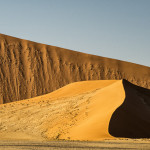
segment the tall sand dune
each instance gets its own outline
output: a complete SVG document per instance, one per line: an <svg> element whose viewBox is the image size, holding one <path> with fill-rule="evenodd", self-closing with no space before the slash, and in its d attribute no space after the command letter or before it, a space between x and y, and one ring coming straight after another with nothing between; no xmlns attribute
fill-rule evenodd
<svg viewBox="0 0 150 150"><path fill-rule="evenodd" d="M150 88L150 68L144 66L122 61L86 54L65 49L53 46L41 44L8 36L0 34L0 103L6 103L34 97L49 93L70 83L79 81L94 80L113 80L126 79L131 82L135 84L146 88Z"/></svg>
<svg viewBox="0 0 150 150"><path fill-rule="evenodd" d="M94 81L85 81L73 83L68 85L53 92L49 94L44 95L29 99L0 105L0 139L10 140L14 139L39 140L56 140L60 139L71 140L91 140L112 139L116 137L132 137L137 138L150 137L150 129L149 131L150 123L150 90L139 87L132 84L125 80L96 80Z"/></svg>

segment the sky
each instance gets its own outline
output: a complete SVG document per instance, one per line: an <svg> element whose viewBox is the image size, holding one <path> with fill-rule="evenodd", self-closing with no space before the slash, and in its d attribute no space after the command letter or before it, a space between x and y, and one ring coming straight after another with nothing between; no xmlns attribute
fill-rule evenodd
<svg viewBox="0 0 150 150"><path fill-rule="evenodd" d="M61 47L86 53L91 54L127 61L148 66L150 66L150 0L0 0L0 33L45 44Z"/></svg>

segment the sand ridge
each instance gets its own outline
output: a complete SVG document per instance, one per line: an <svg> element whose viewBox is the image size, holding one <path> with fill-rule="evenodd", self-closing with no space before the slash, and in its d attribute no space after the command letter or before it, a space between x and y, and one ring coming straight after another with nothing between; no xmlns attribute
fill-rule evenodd
<svg viewBox="0 0 150 150"><path fill-rule="evenodd" d="M146 88L150 88L150 68L145 66L135 64L118 60L92 55L82 53L53 46L42 44L5 35L0 34L0 103L6 103L30 98L46 94L56 90L70 83L79 81L96 80L113 80L126 79L131 82L135 84Z"/></svg>
<svg viewBox="0 0 150 150"><path fill-rule="evenodd" d="M85 81L72 83L61 88L51 93L33 98L0 105L0 139L3 140L82 140L97 141L107 139L113 139L117 137L122 138L150 138L149 126L150 126L149 118L150 114L150 104L149 100L150 96L150 90L132 84L126 80L96 80L92 81Z"/></svg>
<svg viewBox="0 0 150 150"><path fill-rule="evenodd" d="M108 80L106 81L85 81L81 82L73 83L55 91L49 94L48 94L34 98L16 102L0 105L0 122L1 120L0 129L0 134L1 139L25 139L29 140L33 139L44 140L56 140L60 139L73 140L100 140L106 138L115 138L109 134L108 129L110 119L114 111L123 103L125 96L124 87L123 89L122 80Z"/></svg>

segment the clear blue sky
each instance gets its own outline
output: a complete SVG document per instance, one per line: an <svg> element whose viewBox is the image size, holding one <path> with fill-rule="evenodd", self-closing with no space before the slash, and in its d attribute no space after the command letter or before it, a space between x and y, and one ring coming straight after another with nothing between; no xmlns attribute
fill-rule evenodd
<svg viewBox="0 0 150 150"><path fill-rule="evenodd" d="M0 0L0 33L1 33L21 38L29 40L47 44L66 48L78 51L102 56L112 58L128 61L148 66L150 66L150 0Z"/></svg>

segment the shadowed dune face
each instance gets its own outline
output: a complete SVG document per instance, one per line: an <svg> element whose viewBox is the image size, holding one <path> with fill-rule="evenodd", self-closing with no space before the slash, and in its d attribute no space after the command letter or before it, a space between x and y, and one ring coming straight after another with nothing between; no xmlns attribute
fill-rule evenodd
<svg viewBox="0 0 150 150"><path fill-rule="evenodd" d="M126 79L135 84L143 87L150 88L150 68L143 66L135 64L112 59L91 55L86 54L65 49L53 46L46 45L37 43L8 36L0 34L0 103L6 103L34 97L45 94L49 93L70 83L79 81L94 80L113 80Z"/></svg>
<svg viewBox="0 0 150 150"><path fill-rule="evenodd" d="M123 80L123 84L126 96L124 101L122 105L118 108L116 110L113 114L110 121L109 126L109 133L113 136L117 137L136 138L150 138L150 90L142 88L132 84L125 80Z"/></svg>

